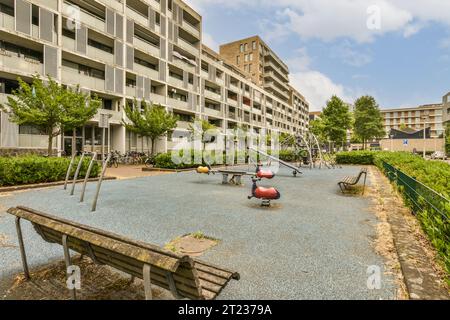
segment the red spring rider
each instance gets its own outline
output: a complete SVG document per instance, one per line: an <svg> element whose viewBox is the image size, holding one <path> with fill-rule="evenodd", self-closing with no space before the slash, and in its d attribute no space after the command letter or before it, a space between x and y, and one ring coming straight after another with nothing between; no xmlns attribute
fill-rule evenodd
<svg viewBox="0 0 450 320"><path fill-rule="evenodd" d="M253 183L252 190L252 195L247 197L250 199L255 198L263 200L262 201L262 206L270 206L270 202L273 200L277 200L281 198L281 196L280 192L276 189L272 187L270 188L258 187L256 183L256 182L261 179L257 179L255 176L254 178L252 178Z"/></svg>
<svg viewBox="0 0 450 320"><path fill-rule="evenodd" d="M275 177L275 175L272 171L268 170L262 170L262 164L263 163L259 162L256 169L256 177L260 180L264 178L267 179L271 179Z"/></svg>

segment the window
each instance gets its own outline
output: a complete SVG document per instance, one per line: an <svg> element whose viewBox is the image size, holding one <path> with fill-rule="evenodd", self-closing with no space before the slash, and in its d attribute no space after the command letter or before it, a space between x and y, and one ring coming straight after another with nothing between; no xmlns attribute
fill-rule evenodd
<svg viewBox="0 0 450 320"><path fill-rule="evenodd" d="M36 135L42 135L44 134L38 127L30 125L20 125L19 128L19 134Z"/></svg>
<svg viewBox="0 0 450 320"><path fill-rule="evenodd" d="M249 61L249 56L250 55L246 54L244 56L244 61L247 62Z"/></svg>
<svg viewBox="0 0 450 320"><path fill-rule="evenodd" d="M248 51L248 43L245 43L244 46L244 50L245 52Z"/></svg>
<svg viewBox="0 0 450 320"><path fill-rule="evenodd" d="M62 31L62 35L68 38L75 40L76 38L75 32L71 30L67 29L64 28Z"/></svg>
<svg viewBox="0 0 450 320"><path fill-rule="evenodd" d="M253 61L253 53L250 53L249 56L249 61Z"/></svg>
<svg viewBox="0 0 450 320"><path fill-rule="evenodd" d="M249 66L248 71L251 72L252 70L252 64L249 64Z"/></svg>
<svg viewBox="0 0 450 320"><path fill-rule="evenodd" d="M252 44L252 50L256 50L256 41L253 41Z"/></svg>
<svg viewBox="0 0 450 320"><path fill-rule="evenodd" d="M244 46L242 43L240 46L240 52L244 52Z"/></svg>
<svg viewBox="0 0 450 320"><path fill-rule="evenodd" d="M237 66L238 65L240 64L240 56L237 56L236 59Z"/></svg>

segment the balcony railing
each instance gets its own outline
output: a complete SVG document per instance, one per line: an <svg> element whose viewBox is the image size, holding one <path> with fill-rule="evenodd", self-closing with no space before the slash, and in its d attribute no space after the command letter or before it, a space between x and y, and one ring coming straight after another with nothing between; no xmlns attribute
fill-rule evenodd
<svg viewBox="0 0 450 320"><path fill-rule="evenodd" d="M205 90L204 93L205 97L218 101L221 101L221 95L217 93L207 90Z"/></svg>
<svg viewBox="0 0 450 320"><path fill-rule="evenodd" d="M148 27L149 21L148 17L143 15L143 14L127 6L126 9L126 14L128 18L130 18L136 22L146 27Z"/></svg>
<svg viewBox="0 0 450 320"><path fill-rule="evenodd" d="M152 55L158 57L160 56L160 48L156 46L149 42L137 37L134 37L134 46L138 49L144 52Z"/></svg>
<svg viewBox="0 0 450 320"><path fill-rule="evenodd" d="M37 73L43 75L43 64L39 61L24 57L23 55L19 55L16 53L11 52L2 50L0 50L0 67L13 70L17 70L24 73L31 74L35 74Z"/></svg>
<svg viewBox="0 0 450 320"><path fill-rule="evenodd" d="M64 83L71 84L79 85L93 90L105 91L105 80L93 77L80 73L76 70L68 67L62 66L62 80Z"/></svg>
<svg viewBox="0 0 450 320"><path fill-rule="evenodd" d="M186 30L191 33L195 36L198 37L200 36L200 32L197 28L193 26L189 23L187 21L183 20L182 27Z"/></svg>
<svg viewBox="0 0 450 320"><path fill-rule="evenodd" d="M169 84L170 84L179 88L184 88L184 81L174 77L170 76L169 76L168 80Z"/></svg>
<svg viewBox="0 0 450 320"><path fill-rule="evenodd" d="M90 13L83 9L80 9L79 14L79 18L80 22L87 25L88 26L103 32L105 32L106 26L105 20L98 17ZM63 2L63 11L64 15L71 19L70 14L71 14L73 10L73 6L67 2Z"/></svg>
<svg viewBox="0 0 450 320"><path fill-rule="evenodd" d="M199 53L199 49L194 46L193 44L189 43L186 41L180 38L178 38L178 45L182 48L193 54L197 56Z"/></svg>
<svg viewBox="0 0 450 320"><path fill-rule="evenodd" d="M173 108L182 109L186 110L189 109L188 104L187 102L176 99L171 98L167 98L168 102L167 101L168 106Z"/></svg>
<svg viewBox="0 0 450 320"><path fill-rule="evenodd" d="M151 79L156 80L159 78L159 74L158 71L155 70L137 63L134 63L134 65L133 70L137 72L139 74L150 77Z"/></svg>

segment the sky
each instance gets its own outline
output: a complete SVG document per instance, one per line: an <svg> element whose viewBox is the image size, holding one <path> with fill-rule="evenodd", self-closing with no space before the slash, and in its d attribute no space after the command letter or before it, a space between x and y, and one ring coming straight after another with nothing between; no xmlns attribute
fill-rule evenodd
<svg viewBox="0 0 450 320"><path fill-rule="evenodd" d="M184 0L203 16L203 42L217 51L220 44L256 35L260 36L289 66L291 83L308 99L312 111L321 110L332 95L337 95L347 102L352 104L357 97L368 94L374 96L382 109L420 106L418 105L442 102L442 98L450 89L450 0Z"/></svg>

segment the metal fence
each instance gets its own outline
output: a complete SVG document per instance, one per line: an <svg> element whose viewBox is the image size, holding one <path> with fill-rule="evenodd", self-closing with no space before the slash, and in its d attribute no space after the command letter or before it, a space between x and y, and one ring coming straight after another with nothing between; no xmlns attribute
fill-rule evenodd
<svg viewBox="0 0 450 320"><path fill-rule="evenodd" d="M450 200L393 166L383 161L383 167L386 174L390 181L396 184L404 197L407 203L412 209L414 214L419 216L420 221L433 242L440 250L444 249L444 259L449 259L448 255L445 251L450 241Z"/></svg>

